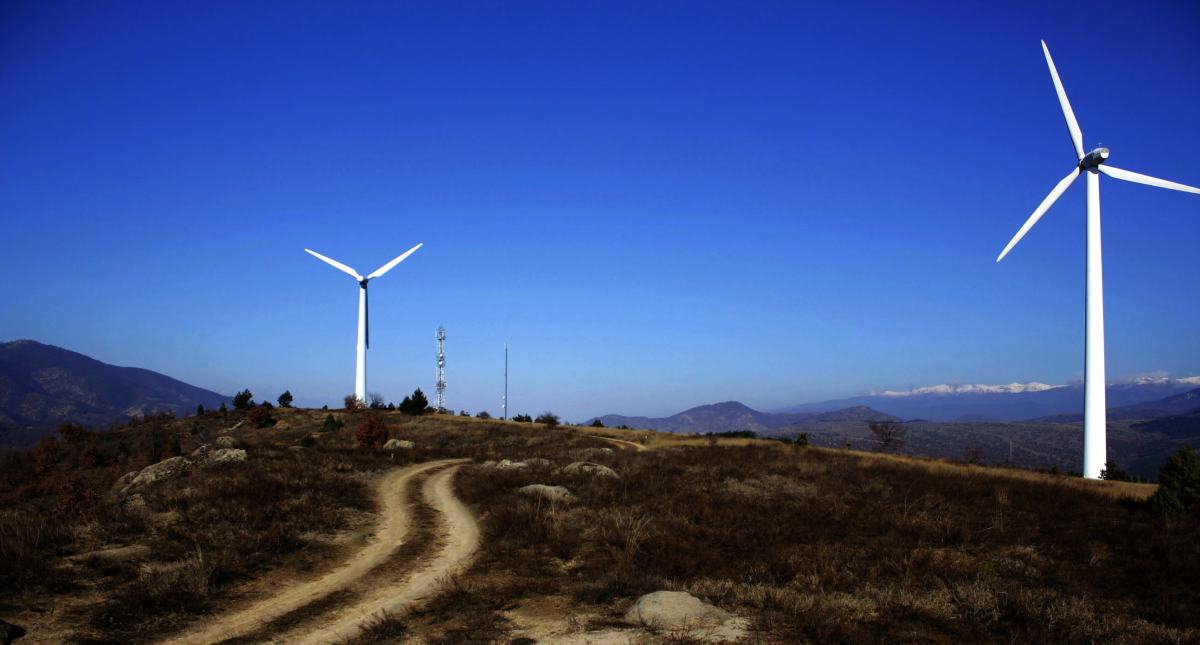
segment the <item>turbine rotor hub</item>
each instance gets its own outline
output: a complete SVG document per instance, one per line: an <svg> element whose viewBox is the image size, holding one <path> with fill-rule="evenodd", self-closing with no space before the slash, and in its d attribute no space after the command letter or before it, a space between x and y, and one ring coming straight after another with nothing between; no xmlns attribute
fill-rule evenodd
<svg viewBox="0 0 1200 645"><path fill-rule="evenodd" d="M1081 159L1078 166L1083 170L1093 170L1106 161L1110 155L1109 149L1104 147L1098 147L1090 152Z"/></svg>

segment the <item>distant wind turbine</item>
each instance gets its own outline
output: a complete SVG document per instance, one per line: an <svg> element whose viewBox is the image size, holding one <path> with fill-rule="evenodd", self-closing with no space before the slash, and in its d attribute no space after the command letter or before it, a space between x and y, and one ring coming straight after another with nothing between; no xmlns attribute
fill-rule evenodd
<svg viewBox="0 0 1200 645"><path fill-rule="evenodd" d="M355 395L360 401L366 401L366 351L369 346L369 329L367 287L370 280L380 277L396 266L424 244L420 243L365 277L352 268L335 260L305 248L306 252L339 270L355 278L359 285L359 307Z"/></svg>
<svg viewBox="0 0 1200 645"><path fill-rule="evenodd" d="M1077 164L1050 192L1002 251L996 261L1000 262L1041 218L1082 172L1087 171L1086 270L1085 341L1085 395L1083 476L1098 479L1106 463L1106 409L1102 267L1099 190L1099 173L1127 181L1192 193L1200 194L1200 189L1117 168L1105 163L1110 155L1109 148L1098 147L1090 152L1084 153L1082 134L1046 44L1043 40L1042 47L1078 160Z"/></svg>

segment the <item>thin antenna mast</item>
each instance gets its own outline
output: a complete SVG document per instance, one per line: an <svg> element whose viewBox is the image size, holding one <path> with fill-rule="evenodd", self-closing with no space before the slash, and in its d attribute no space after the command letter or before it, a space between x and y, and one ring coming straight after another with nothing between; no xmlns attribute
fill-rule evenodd
<svg viewBox="0 0 1200 645"><path fill-rule="evenodd" d="M445 411L445 396L446 384L444 371L445 365L445 360L444 343L446 339L446 332L443 326L439 326L436 336L438 344L437 360L436 383L436 409L439 411Z"/></svg>
<svg viewBox="0 0 1200 645"><path fill-rule="evenodd" d="M502 405L502 418L507 421L507 409L508 387L508 344L505 340L504 347L505 356L504 367L504 391Z"/></svg>

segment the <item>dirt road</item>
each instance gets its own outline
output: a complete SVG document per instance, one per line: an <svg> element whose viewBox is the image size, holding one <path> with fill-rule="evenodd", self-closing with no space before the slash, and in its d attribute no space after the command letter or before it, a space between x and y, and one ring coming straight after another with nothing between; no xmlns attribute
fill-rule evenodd
<svg viewBox="0 0 1200 645"><path fill-rule="evenodd" d="M290 587L234 612L212 617L195 631L163 642L173 645L198 645L249 636L253 638L272 621L351 587L394 555L412 529L412 510L408 490L415 479L433 472L423 488L423 493L441 517L445 545L427 562L417 563L417 572L394 586L387 585L353 597L348 606L330 608L321 621L321 637L312 631L267 636L268 640L280 642L331 642L359 633L362 620L380 610L396 612L435 589L439 578L468 563L478 544L478 528L468 509L452 495L451 478L463 460L443 460L410 466L385 475L377 487L381 519L369 543L334 569L319 578Z"/></svg>
<svg viewBox="0 0 1200 645"><path fill-rule="evenodd" d="M649 450L646 446L635 442L598 435L586 435L589 437L599 439L614 445L621 449L638 451L639 452Z"/></svg>

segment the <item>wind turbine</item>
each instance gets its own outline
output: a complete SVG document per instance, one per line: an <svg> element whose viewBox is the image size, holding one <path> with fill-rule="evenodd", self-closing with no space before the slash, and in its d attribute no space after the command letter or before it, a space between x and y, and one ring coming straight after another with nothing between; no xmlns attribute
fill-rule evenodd
<svg viewBox="0 0 1200 645"><path fill-rule="evenodd" d="M1081 173L1087 172L1086 269L1085 340L1085 388L1083 476L1098 479L1106 463L1106 409L1102 266L1099 189L1099 173L1118 179L1186 192L1200 194L1200 189L1117 168L1106 163L1110 155L1109 148L1099 147L1085 154L1082 134L1046 44L1043 40L1042 47L1078 160L1077 164L1050 192L1002 251L995 262L1000 262L1052 206Z"/></svg>
<svg viewBox="0 0 1200 645"><path fill-rule="evenodd" d="M382 276L422 246L424 243L420 243L392 260L365 277L352 268L337 261L309 249L305 249L306 252L354 278L359 283L359 306L355 395L360 401L366 401L366 351L369 346L369 333L367 289L369 281Z"/></svg>

